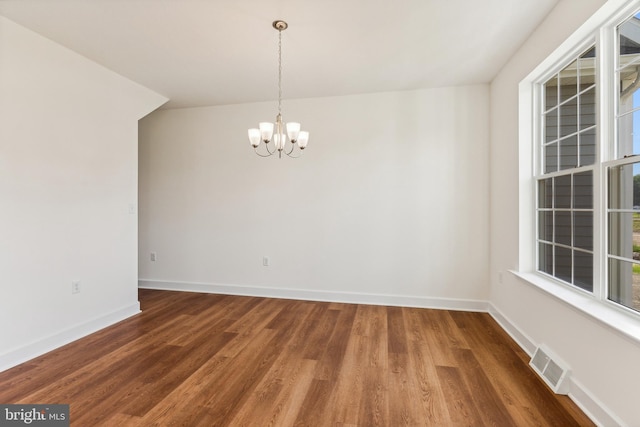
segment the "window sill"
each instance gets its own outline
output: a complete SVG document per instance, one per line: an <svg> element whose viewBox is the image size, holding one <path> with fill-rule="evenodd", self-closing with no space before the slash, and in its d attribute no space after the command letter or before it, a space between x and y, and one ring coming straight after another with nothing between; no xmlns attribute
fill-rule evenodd
<svg viewBox="0 0 640 427"><path fill-rule="evenodd" d="M617 309L604 302L598 300L587 294L553 282L535 273L525 272L521 272L510 270L514 275L526 283L534 286L580 312L596 320L612 329L627 338L633 340L636 344L640 343L640 319L634 314L625 312L621 309Z"/></svg>

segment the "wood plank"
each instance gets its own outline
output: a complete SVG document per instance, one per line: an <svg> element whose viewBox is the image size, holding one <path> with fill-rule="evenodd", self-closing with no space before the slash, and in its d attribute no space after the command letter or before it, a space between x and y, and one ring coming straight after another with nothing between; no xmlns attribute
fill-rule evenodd
<svg viewBox="0 0 640 427"><path fill-rule="evenodd" d="M466 385L458 368L445 366L437 366L436 370L444 392L446 403L449 409L450 419L452 425L465 425L472 426L484 424L483 420L473 402L474 401L470 391Z"/></svg>
<svg viewBox="0 0 640 427"><path fill-rule="evenodd" d="M319 360L326 351L327 343L333 334L340 315L341 311L332 309L327 310L326 307L322 307L318 315L323 317L316 317L315 320L322 319L321 321L310 322L307 327L305 336L308 336L309 344L305 349L304 356L306 359Z"/></svg>
<svg viewBox="0 0 640 427"><path fill-rule="evenodd" d="M419 421L423 419L422 406L418 404L415 395L415 386L409 372L411 369L410 365L411 361L407 353L389 353L389 383L388 387L389 403L389 418L391 425L398 426L413 426L421 424Z"/></svg>
<svg viewBox="0 0 640 427"><path fill-rule="evenodd" d="M389 371L388 348L387 311L386 307L373 306L372 310L368 310L367 327L368 344L366 352L363 388L360 398L359 410L357 424L371 426L383 426L390 425L389 418L389 401L390 397L388 393ZM347 378L351 377L350 371L346 371L342 374Z"/></svg>
<svg viewBox="0 0 640 427"><path fill-rule="evenodd" d="M409 309L404 309L409 348L409 363L407 367L408 376L411 382L416 404L421 405L422 412L427 424L436 425L446 425L449 421L449 415L444 394L437 378L436 366L432 358L430 347L436 343L429 342L426 330L428 326L425 322L421 309Z"/></svg>
<svg viewBox="0 0 640 427"><path fill-rule="evenodd" d="M365 377L368 363L367 358L370 346L370 338L360 335L352 335L347 345L346 352L341 365L340 373L334 381L335 385L332 389L331 395L324 408L332 408L322 415L332 425L343 423L358 424L360 404L364 393L365 381ZM358 329L358 325L354 323L353 327L354 331Z"/></svg>
<svg viewBox="0 0 640 427"><path fill-rule="evenodd" d="M394 354L407 354L407 337L405 329L404 318L402 307L386 307L387 315L388 346L388 352Z"/></svg>
<svg viewBox="0 0 640 427"><path fill-rule="evenodd" d="M325 342L318 342L318 344L324 346L324 350L317 366L316 374L316 378L329 381L334 384L339 374L349 340L351 336L351 331L357 309L357 305L345 305L344 309L339 312L333 331L329 339Z"/></svg>
<svg viewBox="0 0 640 427"><path fill-rule="evenodd" d="M505 426L517 424L510 414L501 398L487 377L482 367L471 350L463 349L455 349L454 353L460 367L460 371L464 382L469 391L471 398L471 403L476 407L482 418L485 425Z"/></svg>
<svg viewBox="0 0 640 427"><path fill-rule="evenodd" d="M273 387L271 379L264 381L269 388L266 392L262 389L266 385L259 386L246 403L231 421L230 425L247 426L255 425L256 420L261 420L268 426L293 425L311 385L317 361L306 359L298 359L290 369L287 375ZM273 401L265 397L273 394ZM271 391L272 386L277 393Z"/></svg>
<svg viewBox="0 0 640 427"><path fill-rule="evenodd" d="M303 402L297 415L294 425L299 427L306 426L312 427L317 426L330 425L326 418L323 418L325 410L325 403L329 398L331 391L331 386L328 381L314 378L311 382L310 386Z"/></svg>

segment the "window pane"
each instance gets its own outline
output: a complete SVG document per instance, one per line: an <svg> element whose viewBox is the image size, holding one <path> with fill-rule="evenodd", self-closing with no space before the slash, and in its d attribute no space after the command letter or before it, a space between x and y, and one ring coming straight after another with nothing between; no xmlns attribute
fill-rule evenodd
<svg viewBox="0 0 640 427"><path fill-rule="evenodd" d="M558 170L558 158L557 160L558 152L558 143L553 143L548 145L544 147L545 169L545 173L549 173L554 172Z"/></svg>
<svg viewBox="0 0 640 427"><path fill-rule="evenodd" d="M541 243L539 245L539 270L548 274L553 275L553 246L549 244Z"/></svg>
<svg viewBox="0 0 640 427"><path fill-rule="evenodd" d="M563 175L555 178L555 208L565 209L569 209L571 206L571 175Z"/></svg>
<svg viewBox="0 0 640 427"><path fill-rule="evenodd" d="M560 119L560 138L576 133L577 131L578 114L577 107L577 98L573 98L566 103L560 106Z"/></svg>
<svg viewBox="0 0 640 427"><path fill-rule="evenodd" d="M609 286L608 291L610 300L635 310L640 310L640 265L625 261L609 258Z"/></svg>
<svg viewBox="0 0 640 427"><path fill-rule="evenodd" d="M627 21L619 26L619 43L620 49L619 54L627 59L623 62L621 62L621 66L625 63L631 62L629 58L634 59L640 52L640 38L637 31L637 24L638 20L636 15L627 20Z"/></svg>
<svg viewBox="0 0 640 427"><path fill-rule="evenodd" d="M593 248L593 212L574 212L573 231L573 246L579 248L591 251Z"/></svg>
<svg viewBox="0 0 640 427"><path fill-rule="evenodd" d="M595 84L595 66L596 48L592 46L588 51L581 55L578 61L579 65L579 85L581 91L592 85Z"/></svg>
<svg viewBox="0 0 640 427"><path fill-rule="evenodd" d="M640 245L640 236L636 237L637 233L633 230L636 228L636 213L611 212L609 215L609 222L608 226L609 234L609 254L632 259L633 257L633 245Z"/></svg>
<svg viewBox="0 0 640 427"><path fill-rule="evenodd" d="M558 104L558 81L557 76L555 76L548 80L545 84L543 88L544 92L545 105L544 110L548 110L552 108Z"/></svg>
<svg viewBox="0 0 640 427"><path fill-rule="evenodd" d="M581 60L583 58L595 58L596 56L596 47L594 46L590 47L585 53L580 56Z"/></svg>
<svg viewBox="0 0 640 427"><path fill-rule="evenodd" d="M640 154L640 145L639 136L640 126L638 120L640 120L640 114L631 111L640 107L640 76L639 72L640 60L640 33L638 29L638 20L635 15L618 27L618 37L620 49L618 53L618 65L620 69L617 76L619 82L618 109L618 127L617 154L618 158L633 154Z"/></svg>
<svg viewBox="0 0 640 427"><path fill-rule="evenodd" d="M564 169L574 168L578 166L578 140L576 135L571 137L567 138L560 141L560 170L566 170Z"/></svg>
<svg viewBox="0 0 640 427"><path fill-rule="evenodd" d="M615 209L640 210L640 162L626 165L609 168L609 209Z"/></svg>
<svg viewBox="0 0 640 427"><path fill-rule="evenodd" d="M572 242L571 233L572 233L572 229L571 212L565 211L555 211L555 226L556 230L555 235L555 242L558 243L569 246L571 246Z"/></svg>
<svg viewBox="0 0 640 427"><path fill-rule="evenodd" d="M570 283L572 282L572 251L573 250L557 246L555 248L555 277Z"/></svg>
<svg viewBox="0 0 640 427"><path fill-rule="evenodd" d="M560 94L560 103L576 95L577 93L577 70L578 64L577 60L568 66L563 69L559 74Z"/></svg>
<svg viewBox="0 0 640 427"><path fill-rule="evenodd" d="M549 242L553 242L553 211L544 211L539 213L539 239L544 240Z"/></svg>
<svg viewBox="0 0 640 427"><path fill-rule="evenodd" d="M596 145L596 129L592 127L592 129L584 131L579 134L580 157L580 166L584 166L591 165L595 163Z"/></svg>
<svg viewBox="0 0 640 427"><path fill-rule="evenodd" d="M624 260L609 258L608 287L609 299L615 302L636 310L640 310L640 265L632 261L640 261L640 163L635 163L610 168L608 176L609 204L610 209L628 210L625 212L608 212L609 254L627 259Z"/></svg>
<svg viewBox="0 0 640 427"><path fill-rule="evenodd" d="M640 110L618 117L618 133L617 150L618 158L635 154L640 154ZM638 103L640 107L640 99Z"/></svg>
<svg viewBox="0 0 640 427"><path fill-rule="evenodd" d="M592 292L593 290L593 254L579 251L574 251L574 284L583 289Z"/></svg>
<svg viewBox="0 0 640 427"><path fill-rule="evenodd" d="M556 108L546 113L544 117L544 121L545 125L544 129L545 135L545 141L550 142L556 140L558 137L558 109Z"/></svg>
<svg viewBox="0 0 640 427"><path fill-rule="evenodd" d="M579 126L580 130L597 125L596 124L596 110L595 106L596 102L596 98L595 87L587 91L580 94L579 99L580 110L579 119Z"/></svg>
<svg viewBox="0 0 640 427"><path fill-rule="evenodd" d="M621 68L637 62L640 58L640 35L637 30L638 26L638 14L636 14L618 27L619 47L620 47L619 54L619 65Z"/></svg>
<svg viewBox="0 0 640 427"><path fill-rule="evenodd" d="M540 180L538 186L538 206L542 209L549 208L549 209L553 207L552 203L553 201L553 179L549 178L549 179Z"/></svg>
<svg viewBox="0 0 640 427"><path fill-rule="evenodd" d="M593 175L592 171L585 172L576 174L573 177L574 186L573 191L574 196L573 203L573 207L576 209L593 209Z"/></svg>
<svg viewBox="0 0 640 427"><path fill-rule="evenodd" d="M638 83L640 76L638 70L637 63L621 70L619 74L620 82L619 107L619 115L623 115L636 108L637 104L638 89L639 91Z"/></svg>

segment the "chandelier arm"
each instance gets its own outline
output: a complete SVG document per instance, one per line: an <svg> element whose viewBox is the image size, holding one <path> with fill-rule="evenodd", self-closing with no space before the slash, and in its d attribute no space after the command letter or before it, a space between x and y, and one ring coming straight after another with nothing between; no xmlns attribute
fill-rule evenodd
<svg viewBox="0 0 640 427"><path fill-rule="evenodd" d="M296 155L292 155L293 151L292 149L289 153L287 153L285 152L286 155L291 158L300 158L302 155L300 151L300 154Z"/></svg>
<svg viewBox="0 0 640 427"><path fill-rule="evenodd" d="M286 155L291 158L297 158L301 157L302 153L302 150L295 150L297 145L292 143L291 145L291 149L287 152L286 150L285 153ZM298 151L299 152L297 155L293 155L294 151Z"/></svg>
<svg viewBox="0 0 640 427"><path fill-rule="evenodd" d="M272 153L267 150L267 152L270 154L262 154L258 151L258 147L254 147L254 150L257 155L261 157L269 157L274 154Z"/></svg>
<svg viewBox="0 0 640 427"><path fill-rule="evenodd" d="M271 155L275 154L277 150L274 144L274 149L273 151L269 150L269 144L267 143L265 143L265 147L267 152L268 152L270 156Z"/></svg>
<svg viewBox="0 0 640 427"><path fill-rule="evenodd" d="M290 155L295 149L295 144L293 143L291 143L291 149L287 152L285 149L285 153L287 156L291 156Z"/></svg>

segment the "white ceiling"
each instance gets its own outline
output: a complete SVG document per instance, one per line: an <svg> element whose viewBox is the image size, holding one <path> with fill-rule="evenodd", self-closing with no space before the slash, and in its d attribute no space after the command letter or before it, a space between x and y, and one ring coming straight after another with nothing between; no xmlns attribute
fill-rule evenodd
<svg viewBox="0 0 640 427"><path fill-rule="evenodd" d="M57 42L169 98L169 108L277 100L277 31L270 26L276 18L289 22L289 29L283 32L283 98L301 98L412 89L490 82L507 60L559 0L0 0L0 14Z"/></svg>

